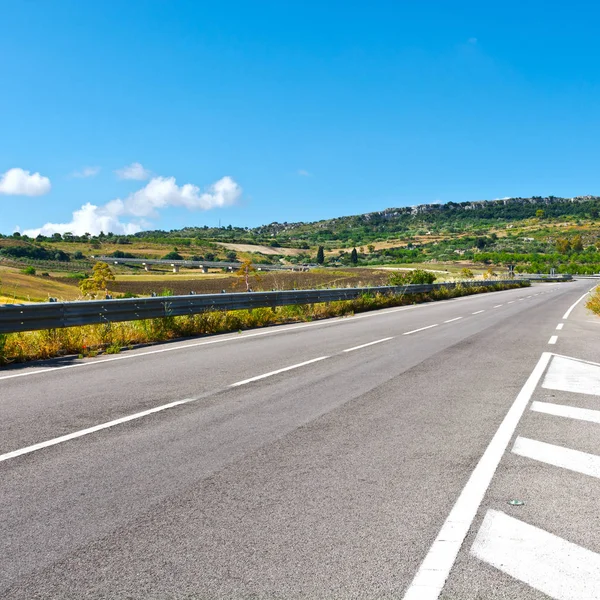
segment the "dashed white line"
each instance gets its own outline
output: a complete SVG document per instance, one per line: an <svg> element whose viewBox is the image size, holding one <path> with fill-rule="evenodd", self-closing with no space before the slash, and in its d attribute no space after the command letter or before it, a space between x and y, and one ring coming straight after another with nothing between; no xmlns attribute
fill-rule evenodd
<svg viewBox="0 0 600 600"><path fill-rule="evenodd" d="M444 323L450 323L461 319L464 317L457 317L455 318L446 320Z"/></svg>
<svg viewBox="0 0 600 600"><path fill-rule="evenodd" d="M475 315L485 312L484 310L478 310L480 311L473 312L472 315Z"/></svg>
<svg viewBox="0 0 600 600"><path fill-rule="evenodd" d="M492 478L525 409L552 356L550 352L544 352L505 417L469 479L436 538L407 591L404 596L404 600L436 600L440 594L462 544L467 534Z"/></svg>
<svg viewBox="0 0 600 600"><path fill-rule="evenodd" d="M515 302L514 299L513 301L510 301L506 304L511 304Z"/></svg>
<svg viewBox="0 0 600 600"><path fill-rule="evenodd" d="M0 462L68 441L130 421L144 417L173 407L192 402L196 399L191 398L177 401L134 414L65 435L10 452L0 455Z"/></svg>
<svg viewBox="0 0 600 600"><path fill-rule="evenodd" d="M320 361L327 359L330 356L322 356L317 358L306 361L266 373L250 378L233 383L228 387L236 387L273 376L281 373L295 369Z"/></svg>
<svg viewBox="0 0 600 600"><path fill-rule="evenodd" d="M274 335L311 327L326 326L351 322L355 320L383 316L398 312L417 309L426 306L438 305L449 302L457 302L473 300L477 294L441 301L381 310L349 317L326 319L308 323L274 328L264 331L254 332L191 343L175 345L148 351L129 353L111 357L46 368L0 376L0 380L26 377L68 369L76 369L82 367L89 367L111 362L134 359L145 356L194 348L209 345L242 340L250 338L268 335ZM514 290L504 290L510 293Z"/></svg>
<svg viewBox="0 0 600 600"><path fill-rule="evenodd" d="M556 328L556 330L561 330L563 329L564 323L559 323Z"/></svg>
<svg viewBox="0 0 600 600"><path fill-rule="evenodd" d="M422 331L438 326L438 324L434 324L427 326L413 330L406 332L403 333L403 335L408 335Z"/></svg>
<svg viewBox="0 0 600 600"><path fill-rule="evenodd" d="M557 340L558 340L558 336L556 335L552 335L554 336L551 336L548 342L548 344L556 344Z"/></svg>
<svg viewBox="0 0 600 600"><path fill-rule="evenodd" d="M563 468L590 476L600 478L600 456L580 451L518 436L515 441L512 452L518 455L551 465Z"/></svg>
<svg viewBox="0 0 600 600"><path fill-rule="evenodd" d="M343 352L350 352L370 346L384 342L393 339L393 335L392 337L388 337L367 343L357 346L343 350Z"/></svg>
<svg viewBox="0 0 600 600"><path fill-rule="evenodd" d="M495 305L493 308L495 309L503 306L503 304L498 304L500 305Z"/></svg>
<svg viewBox="0 0 600 600"><path fill-rule="evenodd" d="M471 550L474 556L516 579L557 600L574 600L600 598L600 555L539 528L533 526L495 510L488 511Z"/></svg>
<svg viewBox="0 0 600 600"><path fill-rule="evenodd" d="M600 423L600 411L569 406L545 402L534 401L531 406L531 410L538 412L556 416L579 420L596 423Z"/></svg>

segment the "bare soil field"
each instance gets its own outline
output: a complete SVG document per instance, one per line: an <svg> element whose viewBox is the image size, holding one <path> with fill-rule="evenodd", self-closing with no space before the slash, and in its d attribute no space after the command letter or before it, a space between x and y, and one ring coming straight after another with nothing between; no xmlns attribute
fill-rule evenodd
<svg viewBox="0 0 600 600"><path fill-rule="evenodd" d="M356 268L351 271L328 271L265 273L261 274L258 280L252 278L251 286L254 291L263 291L293 289L309 289L329 287L353 287L385 285L390 273L381 270L363 269ZM245 291L245 284L238 277L230 276L216 278L208 277L201 279L167 279L162 281L155 279L144 281L141 277L137 280L119 281L110 282L109 290L116 293L130 293L138 295L149 295L153 292L160 293L165 289L171 290L172 294L188 294L193 291L199 294L220 293L223 289L227 292L238 292Z"/></svg>
<svg viewBox="0 0 600 600"><path fill-rule="evenodd" d="M233 250L237 252L258 253L266 255L284 255L289 256L302 254L311 251L293 248L273 247L258 245L247 244L227 243L217 242L217 244L229 250Z"/></svg>

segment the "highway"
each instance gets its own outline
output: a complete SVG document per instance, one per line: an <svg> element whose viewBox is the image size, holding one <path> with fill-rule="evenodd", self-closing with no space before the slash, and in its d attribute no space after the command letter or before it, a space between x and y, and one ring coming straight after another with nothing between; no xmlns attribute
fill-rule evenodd
<svg viewBox="0 0 600 600"><path fill-rule="evenodd" d="M578 280L364 313L355 316L168 343L92 359L68 358L0 369L0 599L186 599L390 598L411 600L505 598L600 598L600 543L597 502L600 491L600 320L583 308L593 280Z"/></svg>

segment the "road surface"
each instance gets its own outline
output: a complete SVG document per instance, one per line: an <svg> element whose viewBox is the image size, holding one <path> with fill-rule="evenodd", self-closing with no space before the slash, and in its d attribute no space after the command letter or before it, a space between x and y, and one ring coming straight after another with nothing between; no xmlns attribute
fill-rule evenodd
<svg viewBox="0 0 600 600"><path fill-rule="evenodd" d="M552 284L360 314L353 317L270 328L154 346L117 355L81 361L72 358L0 370L0 597L4 599L72 598L141 599L393 598L398 599L600 598L600 542L597 503L600 487L600 320L583 308L592 280Z"/></svg>

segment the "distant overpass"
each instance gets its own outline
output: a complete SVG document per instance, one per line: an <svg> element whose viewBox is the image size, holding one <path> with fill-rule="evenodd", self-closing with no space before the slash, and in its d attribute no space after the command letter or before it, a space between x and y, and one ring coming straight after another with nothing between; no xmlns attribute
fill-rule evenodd
<svg viewBox="0 0 600 600"><path fill-rule="evenodd" d="M105 256L96 257L92 256L93 260L116 264L120 264L143 265L146 271L152 270L152 266L157 265L172 267L174 273L178 273L181 267L193 267L201 269L203 273L207 273L209 269L223 269L232 271L241 267L242 263L238 262L203 261L181 260L142 259L134 258L120 258ZM260 271L308 271L310 266L304 265L285 265L255 264L254 267Z"/></svg>

